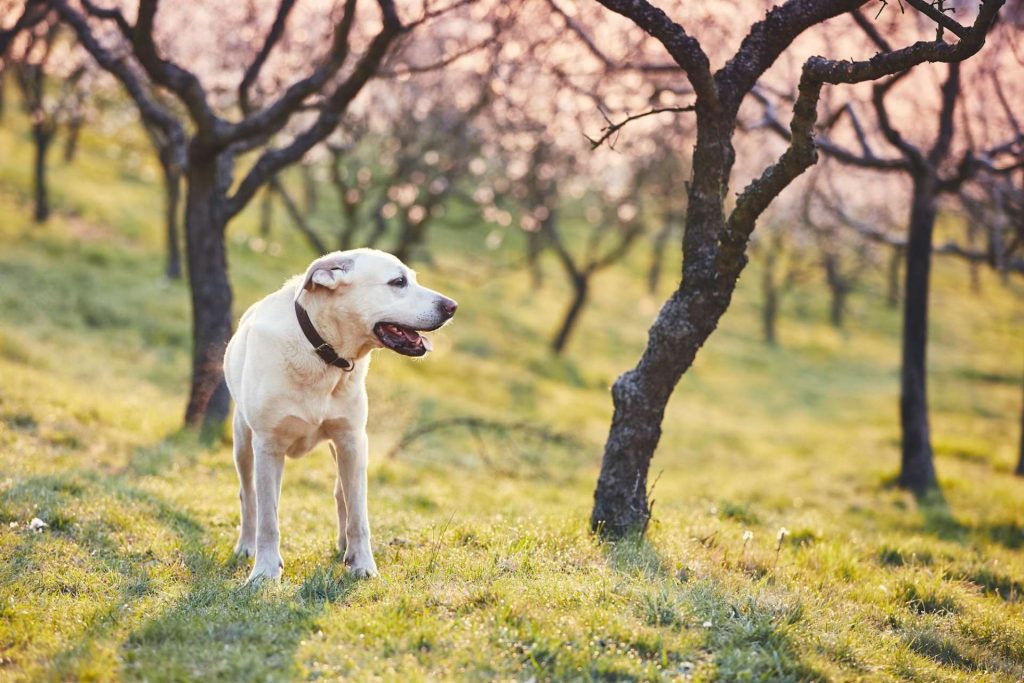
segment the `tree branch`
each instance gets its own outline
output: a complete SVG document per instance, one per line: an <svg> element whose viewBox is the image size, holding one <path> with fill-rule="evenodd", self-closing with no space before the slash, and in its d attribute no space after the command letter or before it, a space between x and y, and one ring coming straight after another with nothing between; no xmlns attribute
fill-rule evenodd
<svg viewBox="0 0 1024 683"><path fill-rule="evenodd" d="M238 99L240 108L244 114L248 114L250 108L249 91L257 79L274 46L278 43L284 32L288 17L295 4L295 0L281 0L274 20L270 28L262 47L245 72L238 88Z"/></svg>
<svg viewBox="0 0 1024 683"><path fill-rule="evenodd" d="M591 145L593 150L597 148L631 121L662 113L675 112L673 113L686 112L693 112L695 109L695 105L686 105L688 106L676 107L657 108L635 115L630 115L618 123L613 123L609 120L607 125L602 130L603 132L601 136L595 139L588 136L584 135Z"/></svg>
<svg viewBox="0 0 1024 683"><path fill-rule="evenodd" d="M265 150L228 200L227 216L234 216L250 201L260 187L284 167L298 160L316 144L324 139L336 128L348 106L366 83L377 71L390 45L404 30L395 11L393 0L378 0L383 16L382 29L371 42L366 51L346 80L337 87L324 103L319 115L309 127L298 135L284 148Z"/></svg>
<svg viewBox="0 0 1024 683"><path fill-rule="evenodd" d="M864 4L865 0L787 0L783 5L775 7L768 12L764 19L754 24L742 42L737 53L714 75L723 100L728 100L728 105L733 112L761 76L792 43L804 31L829 19L848 12Z"/></svg>
<svg viewBox="0 0 1024 683"><path fill-rule="evenodd" d="M218 129L226 123L216 115L207 100L205 92L198 78L192 73L174 63L159 57L153 37L155 16L158 9L158 0L140 0L137 21L131 33L133 51L140 64L154 82L173 92L185 105L202 138L210 138L216 135Z"/></svg>
<svg viewBox="0 0 1024 683"><path fill-rule="evenodd" d="M941 12L932 5L924 0L906 0L907 4L936 22L939 26L948 30L961 39L965 38L968 34L970 29L961 25L949 16Z"/></svg>
<svg viewBox="0 0 1024 683"><path fill-rule="evenodd" d="M292 114L297 110L306 98L320 90L341 68L349 55L349 39L356 12L357 0L346 0L344 12L334 31L331 48L323 62L306 77L290 85L274 102L258 111L246 116L241 122L227 125L218 137L218 144L228 145L250 137L271 135L284 127ZM267 39L269 44L271 35Z"/></svg>
<svg viewBox="0 0 1024 683"><path fill-rule="evenodd" d="M597 0L605 7L631 20L644 31L659 41L665 48L673 59L686 73L698 98L708 107L716 109L719 105L719 96L716 84L711 72L709 59L697 40L686 33L683 27L675 23L660 9L655 7L645 0Z"/></svg>
<svg viewBox="0 0 1024 683"><path fill-rule="evenodd" d="M816 161L817 155L813 134L817 106L823 84L849 84L873 80L906 70L923 62L950 62L962 60L976 53L984 44L987 32L1004 0L984 0L974 25L965 37L953 45L941 41L921 42L889 53L879 54L866 61L838 61L812 56L804 64L790 126L791 136L790 145L777 162L765 170L761 177L750 183L737 198L736 206L729 217L719 258L738 258L758 218L772 200L793 180Z"/></svg>
<svg viewBox="0 0 1024 683"><path fill-rule="evenodd" d="M80 43L101 66L115 76L135 103L143 119L150 124L159 128L179 152L179 156L184 156L185 132L179 121L157 102L149 91L144 87L141 79L123 58L116 57L100 44L92 32L87 20L83 15L70 8L65 0L49 0L50 5L57 11L62 20L72 28Z"/></svg>

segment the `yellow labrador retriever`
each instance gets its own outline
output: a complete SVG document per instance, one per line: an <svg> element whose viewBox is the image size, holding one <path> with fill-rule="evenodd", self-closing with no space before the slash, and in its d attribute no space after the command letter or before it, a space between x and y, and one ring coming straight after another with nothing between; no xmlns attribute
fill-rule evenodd
<svg viewBox="0 0 1024 683"><path fill-rule="evenodd" d="M371 350L383 347L408 356L424 356L432 347L422 332L439 329L455 314L457 302L417 284L415 274L396 257L377 250L361 249L330 253L314 261L303 276L290 279L281 289L253 305L244 315L224 354L226 382L236 405L233 426L235 463L240 480L241 530L235 553L256 558L248 581L280 578L283 566L280 551L278 507L285 457L301 457L324 440L329 440L337 467L335 494L339 526L336 545L354 574L361 577L376 575L367 511L367 398L365 383Z"/></svg>

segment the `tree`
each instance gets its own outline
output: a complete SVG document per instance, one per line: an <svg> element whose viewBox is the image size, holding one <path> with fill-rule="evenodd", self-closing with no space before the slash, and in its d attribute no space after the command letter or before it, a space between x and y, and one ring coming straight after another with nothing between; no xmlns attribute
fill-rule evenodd
<svg viewBox="0 0 1024 683"><path fill-rule="evenodd" d="M31 121L34 150L34 218L37 223L43 223L49 218L50 208L47 178L47 154L60 126L67 123L69 139L74 139L79 124L75 114L81 107L83 78L87 75L87 67L82 57L62 36L61 25L56 21L48 18L23 29L23 39L19 57L9 61L21 94L22 108Z"/></svg>
<svg viewBox="0 0 1024 683"><path fill-rule="evenodd" d="M599 272L622 260L628 253L632 245L642 232L643 221L637 204L637 192L642 183L642 174L636 173L633 181L622 198L604 196L592 197L584 213L585 221L590 224L583 254L577 257L567 246L556 216L556 211L552 211L540 224L542 233L550 243L564 270L572 288L573 296L551 345L552 350L557 354L563 353L574 330L589 296L593 277ZM606 246L602 245L609 237L611 242Z"/></svg>
<svg viewBox="0 0 1024 683"><path fill-rule="evenodd" d="M927 354L929 290L933 237L940 196L957 194L966 181L982 169L984 159L996 159L1012 150L1020 135L984 147L969 136L959 151L955 144L958 131L957 108L965 93L960 63L950 62L941 88L935 122L926 142L913 142L921 128L921 111L917 112L914 122L901 127L893 113L892 101L897 88L911 72L904 71L872 86L871 107L874 113L873 128L867 128L861 123L855 104L849 101L828 118L829 130L842 119L848 121L861 150L853 151L825 138L820 146L827 155L853 167L887 173L904 173L911 182L911 198L907 232L903 313L900 412L902 437L899 485L919 493L938 487L932 452L927 395ZM889 43L869 20L855 12L851 17L879 51L892 51ZM870 141L872 130L897 154L893 157L879 156ZM767 107L767 116L774 130L785 137L790 134ZM945 27L963 36L965 29L940 22L936 38L940 39ZM999 51L989 48L988 55L999 55Z"/></svg>
<svg viewBox="0 0 1024 683"><path fill-rule="evenodd" d="M159 0L140 0L134 24L119 9L99 8L89 0L83 0L78 10L67 0L48 0L101 67L113 74L128 92L145 122L188 151L185 169L185 240L193 319L192 382L184 421L189 425L219 429L228 415L229 399L222 371L222 354L232 331L232 292L228 278L225 233L228 224L279 171L296 162L337 127L350 103L375 73L395 41L410 27L402 25L391 0L378 0L380 27L354 63L349 64L356 22L357 0L347 0L330 30L329 47L318 63L261 105L252 101L260 76L285 31L296 2L281 0L261 46L245 68L231 102L243 116L233 121L225 112L224 97L215 100L196 72L162 54L155 35ZM314 115L290 140L279 147L267 146L272 137L311 107ZM233 176L239 154L261 149L254 163L236 185ZM180 103L183 113L162 104L155 95L156 90L166 90ZM109 48L98 38L100 28L112 27L120 45Z"/></svg>
<svg viewBox="0 0 1024 683"><path fill-rule="evenodd" d="M861 0L790 0L770 11L753 25L737 51L719 70L712 72L709 58L698 39L645 0L599 0L602 5L621 15L656 39L685 73L695 94L696 140L683 248L682 279L650 328L647 345L636 367L620 376L611 388L614 410L596 489L591 522L593 529L612 536L645 529L650 518L646 476L659 439L665 407L674 388L724 314L746 261L745 248L757 221L770 202L817 160L814 132L819 97L824 86L875 81L904 71L923 62L958 62L978 52L1002 4L1001 0L984 0L972 26L965 27L919 0L908 0L908 4L942 24L959 38L954 44L941 39L917 42L902 48L883 49L865 60L835 60L816 55L804 61L790 125L790 139L785 153L737 196L732 210L727 213L725 202L735 158L733 139L739 106L771 64L804 32L825 21L860 8Z"/></svg>

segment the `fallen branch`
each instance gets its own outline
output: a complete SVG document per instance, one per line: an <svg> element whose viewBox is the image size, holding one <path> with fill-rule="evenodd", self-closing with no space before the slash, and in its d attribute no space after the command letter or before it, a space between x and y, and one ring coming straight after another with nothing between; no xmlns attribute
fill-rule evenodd
<svg viewBox="0 0 1024 683"><path fill-rule="evenodd" d="M515 433L524 434L542 441L566 447L582 447L581 442L574 436L559 432L528 422L505 422L470 416L461 416L424 423L406 431L402 438L387 454L388 459L396 458L398 454L423 437L436 432L456 428L465 428L475 433L482 429L503 434Z"/></svg>

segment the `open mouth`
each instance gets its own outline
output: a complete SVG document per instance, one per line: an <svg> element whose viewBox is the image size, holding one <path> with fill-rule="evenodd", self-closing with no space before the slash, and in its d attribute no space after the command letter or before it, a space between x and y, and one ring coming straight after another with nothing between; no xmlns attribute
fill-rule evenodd
<svg viewBox="0 0 1024 683"><path fill-rule="evenodd" d="M383 345L387 348L403 355L416 357L425 355L432 348L429 340L415 329L393 323L381 322L374 325L374 332Z"/></svg>

